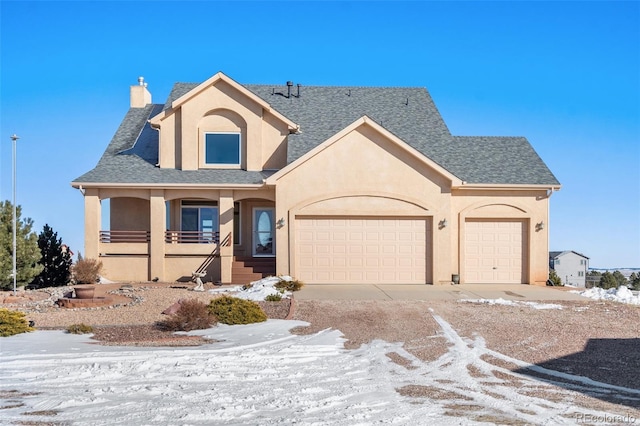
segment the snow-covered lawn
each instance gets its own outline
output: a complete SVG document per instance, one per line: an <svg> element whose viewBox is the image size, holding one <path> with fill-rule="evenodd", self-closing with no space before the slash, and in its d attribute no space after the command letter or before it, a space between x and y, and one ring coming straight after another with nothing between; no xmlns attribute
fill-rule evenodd
<svg viewBox="0 0 640 426"><path fill-rule="evenodd" d="M402 344L377 340L354 351L344 349L342 334L337 330L327 330L308 336L291 335L289 331L292 327L306 324L296 321L270 320L264 323L242 326L224 326L189 333L208 336L219 341L202 347L173 349L108 347L89 343L88 337L65 334L60 331L42 331L3 338L0 343L0 422L71 422L75 425L199 425L222 424L245 425L293 424L314 425L368 425L372 424L441 425L509 423L524 424L575 424L579 418L609 418L626 414L606 412L575 406L581 395L566 388L593 395L612 393L624 394L636 407L640 401L640 390L617 387L527 364L488 349L480 335L470 339L462 338L445 320L432 312L425 312L434 317L449 345L449 351L433 362L423 362L403 349ZM510 370L529 367L551 378L545 382ZM550 385L556 378L562 387Z"/></svg>

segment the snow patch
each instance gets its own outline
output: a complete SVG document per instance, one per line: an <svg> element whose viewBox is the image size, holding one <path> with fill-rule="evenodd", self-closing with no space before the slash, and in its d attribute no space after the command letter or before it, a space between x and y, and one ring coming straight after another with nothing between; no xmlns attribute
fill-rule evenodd
<svg viewBox="0 0 640 426"><path fill-rule="evenodd" d="M588 298L596 300L606 300L636 305L640 305L640 294L633 295L635 294L625 286L621 286L618 288L605 289L598 287L594 287L585 291L571 291L572 293L576 293Z"/></svg>
<svg viewBox="0 0 640 426"><path fill-rule="evenodd" d="M293 278L289 276L284 275L282 276L275 276L264 278L260 280L251 282L251 283L245 286L236 286L209 290L209 294L233 293L233 296L242 299L256 301L264 301L267 296L272 295L279 295L283 298L290 298L292 293L288 291L282 292L275 287L276 284L283 281L289 282L293 281Z"/></svg>
<svg viewBox="0 0 640 426"><path fill-rule="evenodd" d="M543 303L526 301L515 301L500 298L496 299L461 299L460 302L471 303L484 304L495 305L518 306L526 306L530 307L534 309L542 310L553 309L563 309L562 305L556 304Z"/></svg>

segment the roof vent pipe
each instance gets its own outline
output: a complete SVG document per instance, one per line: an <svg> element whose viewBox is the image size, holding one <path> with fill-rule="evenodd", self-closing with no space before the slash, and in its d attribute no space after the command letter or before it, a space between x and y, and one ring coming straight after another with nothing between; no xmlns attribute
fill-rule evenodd
<svg viewBox="0 0 640 426"><path fill-rule="evenodd" d="M293 86L293 82L291 81L287 81L286 83L288 91L287 94L287 98L290 98L291 94L291 87Z"/></svg>
<svg viewBox="0 0 640 426"><path fill-rule="evenodd" d="M299 98L300 96L300 92L301 84L298 83L297 86L297 96L295 97Z"/></svg>

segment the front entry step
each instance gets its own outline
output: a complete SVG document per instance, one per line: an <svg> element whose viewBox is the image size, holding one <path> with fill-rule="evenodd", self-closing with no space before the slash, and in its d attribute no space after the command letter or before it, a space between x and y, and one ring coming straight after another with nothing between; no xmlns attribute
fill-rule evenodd
<svg viewBox="0 0 640 426"><path fill-rule="evenodd" d="M275 258L271 257L244 258L234 257L232 265L232 280L231 284L243 285L253 281L256 281L269 276L275 275Z"/></svg>

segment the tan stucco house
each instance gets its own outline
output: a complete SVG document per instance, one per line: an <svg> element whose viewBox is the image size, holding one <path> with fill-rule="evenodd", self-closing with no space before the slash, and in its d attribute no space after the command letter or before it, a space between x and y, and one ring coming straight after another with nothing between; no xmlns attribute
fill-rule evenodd
<svg viewBox="0 0 640 426"><path fill-rule="evenodd" d="M462 283L523 283L544 285L548 277L548 199L560 184L524 137L452 137L428 92L424 88L336 87L240 84L221 72L200 84L176 83L165 104L154 104L143 80L131 88L131 107L96 167L71 183L85 195L85 257L101 259L108 279L142 281L154 279L172 281L190 277L192 271L205 270L210 281L226 283L245 283L267 274L288 274L307 283L402 283L432 284L451 283L453 275ZM110 230L101 230L101 202L109 199Z"/></svg>

